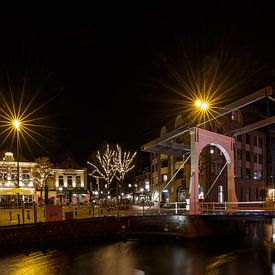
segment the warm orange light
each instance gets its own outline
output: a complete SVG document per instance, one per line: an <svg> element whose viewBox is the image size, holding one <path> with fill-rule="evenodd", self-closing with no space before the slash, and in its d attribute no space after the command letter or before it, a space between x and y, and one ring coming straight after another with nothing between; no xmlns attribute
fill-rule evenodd
<svg viewBox="0 0 275 275"><path fill-rule="evenodd" d="M204 111L206 111L208 109L209 105L207 102L203 101L202 101L198 99L198 100L195 101L195 106L203 110Z"/></svg>
<svg viewBox="0 0 275 275"><path fill-rule="evenodd" d="M12 122L13 127L17 130L19 130L21 125L21 124L20 120L16 119L15 118Z"/></svg>
<svg viewBox="0 0 275 275"><path fill-rule="evenodd" d="M202 101L198 99L198 100L195 101L195 106L200 107L201 107L202 103Z"/></svg>

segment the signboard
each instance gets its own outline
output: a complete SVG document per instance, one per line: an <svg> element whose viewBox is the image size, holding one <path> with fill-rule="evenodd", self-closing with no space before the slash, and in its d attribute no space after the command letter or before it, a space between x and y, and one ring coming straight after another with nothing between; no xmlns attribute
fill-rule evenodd
<svg viewBox="0 0 275 275"><path fill-rule="evenodd" d="M47 222L54 221L61 221L62 219L62 207L59 205L45 205L45 217Z"/></svg>

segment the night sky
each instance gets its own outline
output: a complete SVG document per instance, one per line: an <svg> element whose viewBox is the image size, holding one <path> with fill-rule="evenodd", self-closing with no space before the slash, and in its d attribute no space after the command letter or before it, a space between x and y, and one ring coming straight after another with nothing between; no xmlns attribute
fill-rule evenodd
<svg viewBox="0 0 275 275"><path fill-rule="evenodd" d="M128 5L110 5L106 3L100 7L93 4L89 7L79 5L67 7L32 7L33 10L15 10L2 17L0 27L0 89L5 92L11 85L15 97L19 95L24 77L28 80L25 101L29 101L39 87L40 91L33 103L38 106L52 98L50 102L37 112L37 116L48 116L42 124L53 126L53 130L42 129L41 133L49 139L40 138L39 142L46 148L47 153L31 144L34 156L48 155L53 159L59 161L67 155L71 155L74 159L83 165L90 154L104 141L121 144L124 149L139 150L140 146L158 136L162 124L176 116L173 109L179 108L173 102L180 99L178 95L168 90L166 85L173 85L176 81L168 73L167 66L173 66L180 73L185 71L186 61L184 57L187 52L194 67L199 67L201 61L210 60L220 62L223 75L230 74L231 83L235 80L244 80L229 95L229 99L253 91L274 80L275 58L275 8L267 1L260 6L251 1L222 1L198 1L188 5L183 0L181 5L167 1L165 5L155 4L138 5L133 3Z"/></svg>

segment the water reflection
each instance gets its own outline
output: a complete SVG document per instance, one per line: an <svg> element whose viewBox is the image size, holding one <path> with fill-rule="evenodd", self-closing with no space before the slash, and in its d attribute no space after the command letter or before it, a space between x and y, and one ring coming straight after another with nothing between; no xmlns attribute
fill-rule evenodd
<svg viewBox="0 0 275 275"><path fill-rule="evenodd" d="M156 241L151 240L96 244L92 243L82 243L78 242L44 250L33 250L26 253L17 253L13 252L9 254L5 251L0 253L0 274L54 274L69 274L118 275L167 274L171 275L190 274L194 275L207 274L275 274L275 258L272 252L272 247L265 245L264 241L271 241L271 225L262 223L250 223L246 229L246 234L238 237L227 237L216 239L205 239L182 241L177 240L169 241L166 239L160 239Z"/></svg>
<svg viewBox="0 0 275 275"><path fill-rule="evenodd" d="M59 274L64 271L67 263L66 261L66 257L61 254L58 250L50 250L46 254L40 251L24 254L15 255L4 257L2 256L0 260L0 274L13 274L17 275L26 274Z"/></svg>

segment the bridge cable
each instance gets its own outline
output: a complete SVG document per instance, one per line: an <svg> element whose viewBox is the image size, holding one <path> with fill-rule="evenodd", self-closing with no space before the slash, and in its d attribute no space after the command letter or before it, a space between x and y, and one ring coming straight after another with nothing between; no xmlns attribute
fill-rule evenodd
<svg viewBox="0 0 275 275"><path fill-rule="evenodd" d="M177 170L168 182L162 189L158 196L157 195L157 199L156 197L154 201L155 203L158 199L160 204L160 198L159 200L161 192L167 188L167 187L172 181L178 173L180 170L180 169L184 167L184 166L191 156L190 152L189 154L188 152L189 156L183 161L183 163ZM152 205L151 204L145 212L146 214L149 211Z"/></svg>
<svg viewBox="0 0 275 275"><path fill-rule="evenodd" d="M215 184L225 168L227 166L228 162L226 162L223 167L220 171L216 178L207 192L204 198L204 200L205 200L209 193L212 189Z"/></svg>

